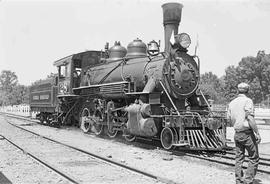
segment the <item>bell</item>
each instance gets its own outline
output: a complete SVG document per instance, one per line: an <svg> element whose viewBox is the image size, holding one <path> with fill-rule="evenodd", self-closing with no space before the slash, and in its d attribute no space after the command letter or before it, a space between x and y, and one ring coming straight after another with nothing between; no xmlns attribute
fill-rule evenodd
<svg viewBox="0 0 270 184"><path fill-rule="evenodd" d="M157 55L159 52L159 45L156 41L152 40L152 41L148 43L148 53L151 55Z"/></svg>

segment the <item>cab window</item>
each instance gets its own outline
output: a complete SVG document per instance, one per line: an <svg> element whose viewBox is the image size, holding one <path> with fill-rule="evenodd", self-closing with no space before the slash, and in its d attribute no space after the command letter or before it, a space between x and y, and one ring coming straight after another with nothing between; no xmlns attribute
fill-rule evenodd
<svg viewBox="0 0 270 184"><path fill-rule="evenodd" d="M62 78L66 77L66 70L65 66L59 66L59 77Z"/></svg>
<svg viewBox="0 0 270 184"><path fill-rule="evenodd" d="M61 78L65 78L69 76L70 76L70 65L69 64L67 65L63 65L58 67L59 73L59 77Z"/></svg>

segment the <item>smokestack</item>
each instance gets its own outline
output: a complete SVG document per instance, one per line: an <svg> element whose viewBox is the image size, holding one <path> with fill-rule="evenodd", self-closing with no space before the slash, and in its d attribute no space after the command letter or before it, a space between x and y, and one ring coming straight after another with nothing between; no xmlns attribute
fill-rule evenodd
<svg viewBox="0 0 270 184"><path fill-rule="evenodd" d="M178 34L178 27L181 20L181 16L183 5L179 3L167 3L162 5L163 11L163 23L164 27L165 43L165 50L167 53L170 49L170 39L173 32L174 35Z"/></svg>

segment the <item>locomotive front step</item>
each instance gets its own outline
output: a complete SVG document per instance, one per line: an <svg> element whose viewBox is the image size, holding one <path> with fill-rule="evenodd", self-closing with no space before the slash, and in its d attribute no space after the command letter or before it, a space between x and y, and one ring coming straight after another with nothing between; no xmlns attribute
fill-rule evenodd
<svg viewBox="0 0 270 184"><path fill-rule="evenodd" d="M176 144L172 144L173 146L180 147L188 146L190 144L186 143L178 143Z"/></svg>

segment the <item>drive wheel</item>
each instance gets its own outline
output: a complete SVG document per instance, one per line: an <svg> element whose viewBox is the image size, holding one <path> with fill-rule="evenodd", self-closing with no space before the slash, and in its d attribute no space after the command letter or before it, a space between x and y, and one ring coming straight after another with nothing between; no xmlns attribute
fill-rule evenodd
<svg viewBox="0 0 270 184"><path fill-rule="evenodd" d="M94 124L94 129L95 129L94 133L97 135L101 135L103 132L103 125L99 124Z"/></svg>
<svg viewBox="0 0 270 184"><path fill-rule="evenodd" d="M172 148L174 140L174 136L172 130L170 128L166 127L167 128L163 128L163 129L160 136L160 140L162 145L164 149L168 150Z"/></svg>
<svg viewBox="0 0 270 184"><path fill-rule="evenodd" d="M113 124L115 123L112 122L110 123L108 123L107 128L107 135L111 138L115 138L117 136L118 132L118 130L115 130Z"/></svg>
<svg viewBox="0 0 270 184"><path fill-rule="evenodd" d="M117 136L118 132L117 130L110 131L108 128L107 135L111 138L115 138Z"/></svg>
<svg viewBox="0 0 270 184"><path fill-rule="evenodd" d="M114 102L110 101L109 103L108 101L107 108L107 135L111 138L117 137L116 136L118 132L119 131L114 129L115 119L114 121L112 111L115 107L114 106Z"/></svg>
<svg viewBox="0 0 270 184"><path fill-rule="evenodd" d="M127 140L128 142L132 142L135 141L136 137L137 136L133 135L129 134L130 135L124 135L126 141Z"/></svg>
<svg viewBox="0 0 270 184"><path fill-rule="evenodd" d="M102 100L100 99L94 99L93 101L94 105L93 109L90 109L90 122L92 126L91 129L91 131L95 133L95 135L101 135L103 132L103 124L104 118L103 109Z"/></svg>
<svg viewBox="0 0 270 184"><path fill-rule="evenodd" d="M101 135L103 132L103 124L99 123L96 123L101 119L95 116L91 116L90 119L91 117L93 122L94 122L91 130L96 134L94 135Z"/></svg>
<svg viewBox="0 0 270 184"><path fill-rule="evenodd" d="M91 131L91 126L92 128L90 121L90 113L88 108L84 108L81 114L81 118L80 116L81 121L81 125L80 127L84 133L87 133Z"/></svg>

